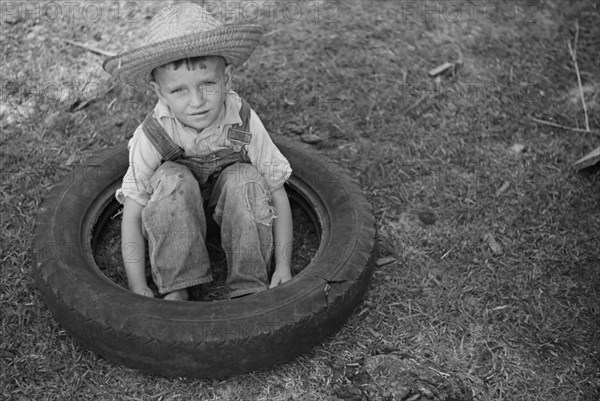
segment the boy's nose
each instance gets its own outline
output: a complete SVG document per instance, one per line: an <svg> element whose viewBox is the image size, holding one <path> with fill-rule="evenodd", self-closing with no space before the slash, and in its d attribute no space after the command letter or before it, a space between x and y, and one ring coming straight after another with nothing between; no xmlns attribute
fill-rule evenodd
<svg viewBox="0 0 600 401"><path fill-rule="evenodd" d="M200 106L204 104L206 100L206 95L205 91L201 90L196 90L191 93L190 98L190 104L193 106Z"/></svg>

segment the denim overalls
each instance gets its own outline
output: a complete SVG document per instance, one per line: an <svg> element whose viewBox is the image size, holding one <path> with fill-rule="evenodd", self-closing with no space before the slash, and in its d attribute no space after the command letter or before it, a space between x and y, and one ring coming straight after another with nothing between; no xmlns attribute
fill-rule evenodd
<svg viewBox="0 0 600 401"><path fill-rule="evenodd" d="M155 118L150 113L143 122L143 131L162 156L161 165L149 180L154 192L142 213L143 232L148 240L153 279L162 294L211 281L210 263L205 243L206 231L205 205L216 208L213 217L221 227L221 242L226 255L228 266L227 283L230 298L265 290L268 286L267 267L272 253L273 243L271 222L274 217L273 209L269 204L269 194L267 185L259 170L250 163L247 148L253 136L249 131L250 108L243 98L240 113L242 125L229 128L227 138L232 143L230 147L203 157L187 157L183 149L173 142Z"/></svg>

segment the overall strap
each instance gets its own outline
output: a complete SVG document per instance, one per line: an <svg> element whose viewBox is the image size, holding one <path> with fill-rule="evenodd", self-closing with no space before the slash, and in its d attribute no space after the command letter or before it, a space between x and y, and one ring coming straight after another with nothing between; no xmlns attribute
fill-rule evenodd
<svg viewBox="0 0 600 401"><path fill-rule="evenodd" d="M150 141L157 150L161 157L161 163L175 160L184 155L184 150L173 142L159 122L154 118L151 111L146 117L142 124L142 127L144 132Z"/></svg>
<svg viewBox="0 0 600 401"><path fill-rule="evenodd" d="M249 124L251 113L251 109L248 103L242 98L240 98L242 103L242 105L239 113L242 121L242 125L239 129L243 131L249 132Z"/></svg>
<svg viewBox="0 0 600 401"><path fill-rule="evenodd" d="M244 99L240 97L242 104L239 113L242 123L237 125L231 126L228 131L227 135L227 139L232 142L235 151L238 152L246 146L250 144L252 135L249 131L249 125L251 114L251 110L249 105Z"/></svg>

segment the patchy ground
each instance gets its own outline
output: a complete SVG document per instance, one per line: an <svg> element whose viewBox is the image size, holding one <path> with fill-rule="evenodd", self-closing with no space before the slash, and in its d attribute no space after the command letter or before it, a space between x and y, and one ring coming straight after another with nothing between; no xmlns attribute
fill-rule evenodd
<svg viewBox="0 0 600 401"><path fill-rule="evenodd" d="M1 2L0 39L3 49L0 71L1 233L0 242L0 399L265 400L428 400L595 400L600 398L600 270L600 214L598 169L576 173L569 166L599 143L600 43L598 2L590 1L478 1L472 2L353 0L345 2L314 1L202 2L226 21L250 20L264 25L266 32L258 50L237 73L236 89L246 96L271 132L309 142L339 162L359 181L375 209L383 258L364 302L342 331L304 357L279 367L221 381L153 378L111 363L80 346L55 321L38 296L31 276L32 229L40 203L48 189L74 166L103 148L126 140L154 102L150 94L117 85L100 69L103 58L89 48L116 53L136 45L144 37L143 26L165 2ZM453 67L434 78L427 72L447 62ZM581 86L567 42L576 50ZM88 49L67 42L83 43Z"/></svg>

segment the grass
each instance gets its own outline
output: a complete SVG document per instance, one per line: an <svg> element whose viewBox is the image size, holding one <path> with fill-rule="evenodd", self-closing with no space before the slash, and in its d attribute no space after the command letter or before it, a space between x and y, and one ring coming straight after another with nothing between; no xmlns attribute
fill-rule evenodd
<svg viewBox="0 0 600 401"><path fill-rule="evenodd" d="M375 354L392 353L438 369L466 389L473 400L594 400L600 398L600 296L600 217L598 169L575 173L570 164L598 145L600 40L598 4L590 1L475 2L457 18L447 12L423 14L424 7L441 7L442 2L358 1L344 2L279 2L274 9L263 8L259 19L267 31L254 56L237 73L237 89L246 95L271 132L299 139L308 133L320 136L319 150L335 159L360 182L375 211L383 256L391 256L395 262L378 267L365 301L340 332L308 354L286 365L221 381L153 378L111 363L80 346L55 321L35 291L31 274L32 230L38 208L46 192L74 165L105 147L126 140L154 102L148 95L123 96L99 67L102 57L63 42L70 38L114 53L134 46L144 34L135 32L146 24L114 20L115 10L126 12L126 3L100 3L103 13L100 21L85 20L77 5L72 20L56 24L48 14L38 22L12 11L2 14L0 38L4 48L0 72L2 87L0 153L1 253L0 300L0 398L12 400L114 399L123 400L211 400L366 399L355 371L364 369L361 361ZM577 129L585 126L575 71L566 41L574 41L576 20L580 26L577 54L592 133L586 134L535 123L531 116ZM158 2L137 2L135 15L143 23L163 4ZM457 69L436 80L426 73L446 61L457 63ZM301 5L302 16L291 15L291 5ZM370 399L382 399L381 392L370 392ZM500 248L490 248L490 234Z"/></svg>

